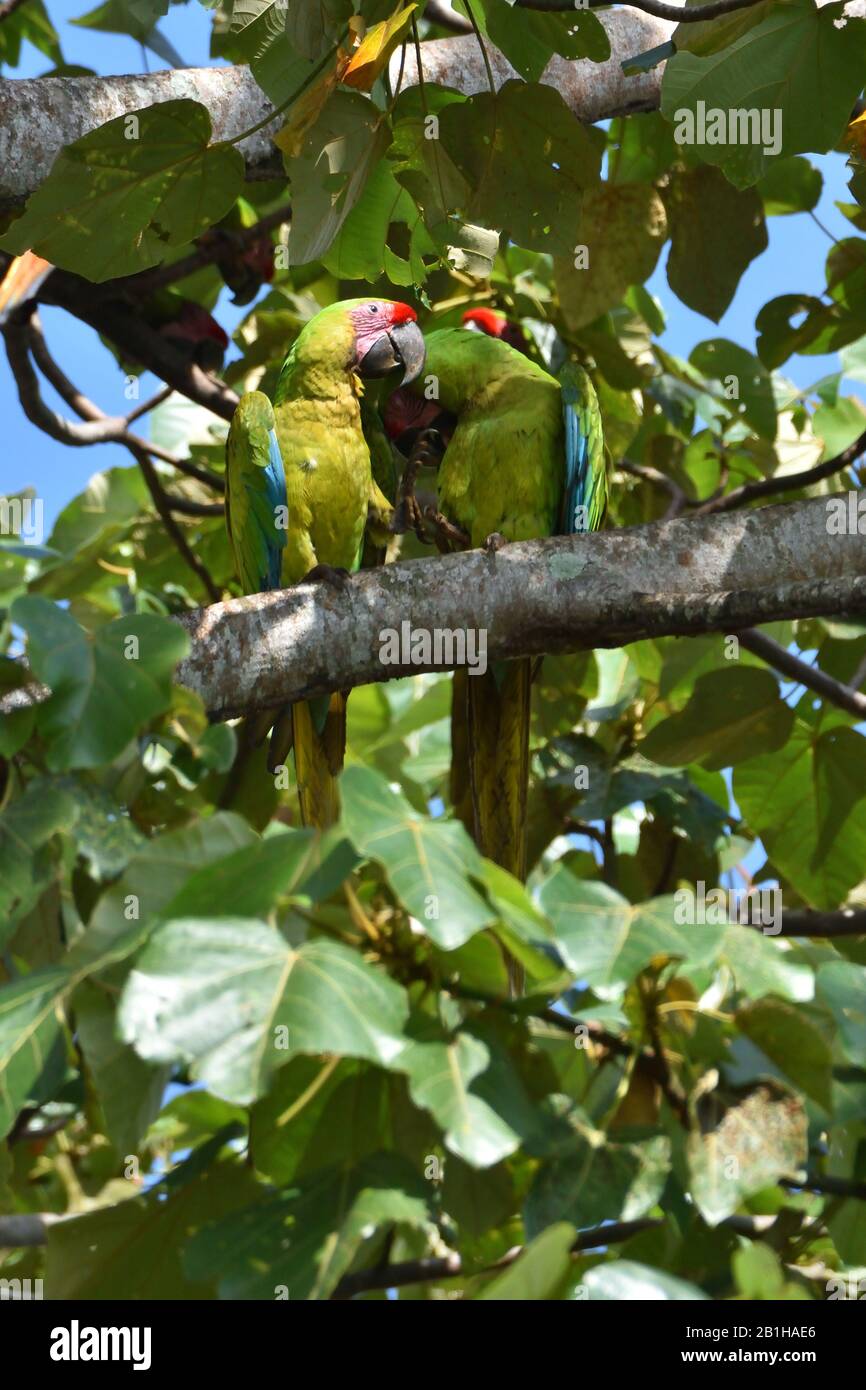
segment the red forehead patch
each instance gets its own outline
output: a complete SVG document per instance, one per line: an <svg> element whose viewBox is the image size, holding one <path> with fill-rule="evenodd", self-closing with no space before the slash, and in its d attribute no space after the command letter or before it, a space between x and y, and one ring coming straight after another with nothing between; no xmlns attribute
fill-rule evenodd
<svg viewBox="0 0 866 1390"><path fill-rule="evenodd" d="M465 312L462 319L463 323L474 323L491 336L499 336L506 322L505 317L487 308L476 308Z"/></svg>
<svg viewBox="0 0 866 1390"><path fill-rule="evenodd" d="M394 302L392 310L392 323L398 324L410 321L417 321L417 315L414 309L408 304L401 302Z"/></svg>

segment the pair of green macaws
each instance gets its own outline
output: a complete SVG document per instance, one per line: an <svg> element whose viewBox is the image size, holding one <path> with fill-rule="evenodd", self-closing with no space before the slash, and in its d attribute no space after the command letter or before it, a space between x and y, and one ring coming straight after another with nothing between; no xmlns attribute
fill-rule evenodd
<svg viewBox="0 0 866 1390"><path fill-rule="evenodd" d="M366 533L381 545L388 532L396 473L388 432L405 444L408 419L418 428L434 418L446 445L438 470L438 503L443 516L480 547L493 534L510 541L599 529L607 497L605 457L598 401L588 375L572 366L560 381L500 338L464 328L437 329L423 338L411 306L390 300L353 299L324 308L303 328L282 366L273 403L260 391L242 396L227 441L227 526L240 580L246 594L290 586L328 570L354 571L361 567ZM494 665L483 675L455 672L452 711L452 802L483 853L520 878L525 878L530 699L534 661L525 659ZM325 828L339 815L337 781L346 744L346 696L339 693L293 705L287 713L303 822ZM364 393L364 380L383 379L384 392L393 392L390 409Z"/></svg>

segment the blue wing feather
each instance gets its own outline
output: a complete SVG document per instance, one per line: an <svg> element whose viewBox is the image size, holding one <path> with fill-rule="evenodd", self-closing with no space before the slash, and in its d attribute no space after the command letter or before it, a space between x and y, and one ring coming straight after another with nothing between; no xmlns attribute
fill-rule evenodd
<svg viewBox="0 0 866 1390"><path fill-rule="evenodd" d="M583 369L568 363L561 373L561 387L564 433L565 467L565 484L560 529L563 535L597 530L602 524L606 503L607 486L601 423L597 399L590 379Z"/></svg>

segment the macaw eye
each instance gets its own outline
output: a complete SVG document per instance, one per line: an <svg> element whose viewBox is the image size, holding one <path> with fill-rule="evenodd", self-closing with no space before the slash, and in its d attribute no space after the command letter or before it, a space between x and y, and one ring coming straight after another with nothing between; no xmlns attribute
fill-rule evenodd
<svg viewBox="0 0 866 1390"><path fill-rule="evenodd" d="M381 311L377 304L374 303L367 306L369 310L372 314L377 314Z"/></svg>

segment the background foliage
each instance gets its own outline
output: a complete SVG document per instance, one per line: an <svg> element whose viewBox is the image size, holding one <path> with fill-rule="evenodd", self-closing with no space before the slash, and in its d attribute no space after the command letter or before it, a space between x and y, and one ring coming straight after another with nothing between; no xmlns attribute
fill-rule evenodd
<svg viewBox="0 0 866 1390"><path fill-rule="evenodd" d="M0 1210L71 1213L41 1249L5 1253L3 1275L45 1274L50 1297L323 1298L346 1288L384 1297L376 1265L459 1254L460 1274L401 1287L400 1298L824 1298L834 1270L854 1279L865 1265L866 951L862 938L787 940L733 925L678 926L672 894L683 888L779 883L787 909L864 906L866 748L854 716L781 679L743 648L733 661L722 635L547 659L534 698L530 877L525 887L479 856L447 805L449 677L422 676L353 692L341 824L322 838L299 827L293 790L280 791L233 726L210 726L200 702L171 679L187 640L170 615L237 590L220 510L222 422L177 396L152 412L152 439L186 468L161 463L156 493L139 469L111 468L66 506L42 547L7 538L0 553L4 690L33 674L53 691L47 703L5 715L0 726ZM539 78L550 56L607 58L607 34L594 13L538 14L488 0L464 8L524 79L471 97L432 85L392 90L382 64L420 15L386 0L237 0L214 9L214 55L245 63L284 113L285 179L246 185L236 147L211 144L208 112L189 99L145 109L133 140L121 117L71 145L0 242L100 284L186 258L208 227L247 228L292 201L272 280L237 330L227 384L268 390L298 328L325 303L365 292L412 298L425 324L455 324L469 305L491 304L522 324L532 353L554 371L571 355L592 369L614 468L610 525L635 525L834 458L866 428L860 403L839 393L842 372L866 380L866 183L855 112L866 67L866 20L835 28L842 6L765 2L714 23L681 26L664 76L662 110L585 128ZM711 335L684 361L659 347L665 309L644 287L668 241L671 293L717 323L748 264L767 247L766 218L810 213L822 183L807 154L834 149L851 159L850 236L830 247L824 295L785 294L760 310L755 350ZM774 159L750 147L675 144L674 113L698 104L781 109L785 144ZM866 629L847 622L779 623L771 634L846 683L864 680ZM42 0L27 0L0 24L0 63L14 68L24 38L67 72ZM79 22L132 34L170 63L157 26L169 0L108 1ZM211 310L227 275L224 261L200 264L168 290ZM840 369L801 391L784 375L790 357L841 352ZM503 947L526 966L526 999L509 1002ZM156 503L167 494L188 507L174 515L193 566ZM503 1273L490 1266L525 1243L531 1248ZM831 477L785 499L838 489ZM145 280L135 312L156 312Z"/></svg>

